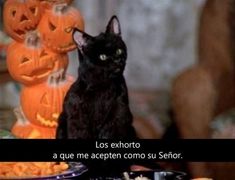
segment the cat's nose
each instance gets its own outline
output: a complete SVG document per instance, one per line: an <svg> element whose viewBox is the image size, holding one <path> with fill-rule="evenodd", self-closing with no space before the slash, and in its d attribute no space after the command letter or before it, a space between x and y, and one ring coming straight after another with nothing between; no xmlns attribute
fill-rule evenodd
<svg viewBox="0 0 235 180"><path fill-rule="evenodd" d="M121 59L115 59L114 62L116 63L120 63L121 61Z"/></svg>

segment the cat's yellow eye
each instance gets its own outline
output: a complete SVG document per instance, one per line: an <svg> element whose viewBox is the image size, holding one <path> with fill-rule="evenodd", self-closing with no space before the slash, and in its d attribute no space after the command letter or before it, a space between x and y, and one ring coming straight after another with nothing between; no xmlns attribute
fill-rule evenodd
<svg viewBox="0 0 235 180"><path fill-rule="evenodd" d="M107 60L107 56L104 54L102 54L99 56L100 60L104 61Z"/></svg>
<svg viewBox="0 0 235 180"><path fill-rule="evenodd" d="M117 49L116 53L117 55L121 55L123 51L121 50L123 49Z"/></svg>

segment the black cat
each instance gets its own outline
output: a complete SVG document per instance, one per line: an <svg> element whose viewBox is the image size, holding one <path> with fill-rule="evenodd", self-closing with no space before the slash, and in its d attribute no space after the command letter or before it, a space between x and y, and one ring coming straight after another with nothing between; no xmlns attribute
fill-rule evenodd
<svg viewBox="0 0 235 180"><path fill-rule="evenodd" d="M63 110L60 115L56 138L61 139L136 139L136 134L134 129L132 126L132 115L129 108L128 93L123 73L126 64L127 54L127 48L121 37L121 32L119 20L116 16L113 16L109 22L105 33L101 33L99 36L93 37L77 29L74 30L73 37L78 47L80 63L78 71L78 78L67 93L63 106Z"/></svg>

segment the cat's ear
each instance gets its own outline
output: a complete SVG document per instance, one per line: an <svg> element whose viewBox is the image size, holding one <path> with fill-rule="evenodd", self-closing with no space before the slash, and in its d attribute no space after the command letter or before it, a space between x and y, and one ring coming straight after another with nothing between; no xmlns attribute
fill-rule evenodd
<svg viewBox="0 0 235 180"><path fill-rule="evenodd" d="M87 45L87 41L92 38L91 36L84 32L78 29L74 29L73 34L73 38L79 49L82 50L82 46L83 47Z"/></svg>
<svg viewBox="0 0 235 180"><path fill-rule="evenodd" d="M117 17L118 16L112 16L112 18L110 19L106 29L106 33L111 33L121 36L121 28L120 23Z"/></svg>

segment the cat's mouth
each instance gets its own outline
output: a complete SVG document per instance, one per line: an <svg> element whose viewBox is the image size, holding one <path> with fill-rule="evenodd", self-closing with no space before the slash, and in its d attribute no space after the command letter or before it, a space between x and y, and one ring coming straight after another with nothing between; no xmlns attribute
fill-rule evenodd
<svg viewBox="0 0 235 180"><path fill-rule="evenodd" d="M118 67L117 70L116 68L114 72L117 73L121 71L120 67L119 69Z"/></svg>

